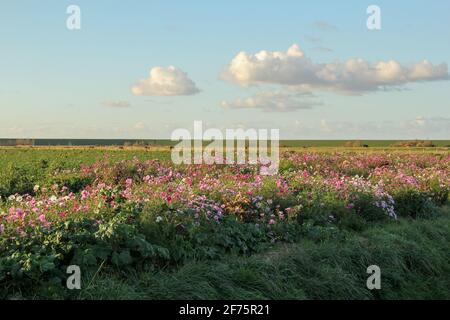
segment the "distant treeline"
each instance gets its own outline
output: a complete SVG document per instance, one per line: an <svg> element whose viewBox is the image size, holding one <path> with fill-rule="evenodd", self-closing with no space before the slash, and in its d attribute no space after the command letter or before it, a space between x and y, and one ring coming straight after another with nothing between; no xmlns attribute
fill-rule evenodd
<svg viewBox="0 0 450 320"><path fill-rule="evenodd" d="M167 139L0 139L0 146L172 146L178 143ZM280 140L279 145L282 147L450 147L450 140L408 140L404 141L394 140ZM208 145L208 142L203 143Z"/></svg>
<svg viewBox="0 0 450 320"><path fill-rule="evenodd" d="M149 145L162 146L167 146L172 145L176 143L169 140L153 139L148 139L144 140L140 139L0 139L0 146L134 146L132 145L141 146Z"/></svg>
<svg viewBox="0 0 450 320"><path fill-rule="evenodd" d="M35 145L35 140L33 139L0 139L0 146L31 146Z"/></svg>

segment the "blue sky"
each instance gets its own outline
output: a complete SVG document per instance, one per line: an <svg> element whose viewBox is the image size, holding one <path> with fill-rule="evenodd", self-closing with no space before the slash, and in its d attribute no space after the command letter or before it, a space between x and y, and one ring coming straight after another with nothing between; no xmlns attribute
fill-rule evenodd
<svg viewBox="0 0 450 320"><path fill-rule="evenodd" d="M236 1L81 1L28 1L3 1L0 17L0 137L69 138L169 138L172 130L179 127L191 129L195 120L203 120L205 127L228 128L280 128L281 138L314 139L450 139L450 95L448 74L442 63L450 63L450 2L446 1ZM341 83L340 77L349 71L335 72L339 79L331 80L303 75L304 61L312 61L311 70L322 75L325 65L343 69L349 59L362 59L373 68L378 62L395 60L402 69L394 76L390 73L379 82L373 80L375 74L362 72ZM277 57L276 52L286 53L293 44L297 44L303 57L287 55L281 62L287 72L272 72L277 59L252 62L258 52L264 50ZM366 28L366 8L373 3L381 8L382 30L371 31ZM67 30L66 25L66 7L73 4L81 8L81 30ZM173 86L166 90L149 86L149 81L139 84L140 79L148 79L150 70L159 67L161 72L153 76L165 81L169 77ZM229 67L240 52L245 52L249 60L237 69ZM433 65L429 74L414 72L425 59ZM138 94L132 89L140 86L143 93ZM243 73L249 77L244 81L240 77ZM193 85L195 90L191 90L185 85Z"/></svg>

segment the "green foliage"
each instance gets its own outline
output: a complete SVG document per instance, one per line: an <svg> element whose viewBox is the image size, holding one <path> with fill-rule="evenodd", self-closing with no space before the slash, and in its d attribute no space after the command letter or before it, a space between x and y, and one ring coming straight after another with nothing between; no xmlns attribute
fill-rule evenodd
<svg viewBox="0 0 450 320"><path fill-rule="evenodd" d="M131 211L125 211L106 220L101 221L85 218L70 220L53 225L50 229L39 227L35 228L33 232L24 237L10 238L0 237L0 289L0 296L5 296L12 291L33 291L44 286L54 285L56 291L60 287L67 277L65 270L67 266L73 264L78 265L85 271L96 268L103 262L115 267L125 270L132 267L144 270L157 265L162 265L169 260L169 251L163 247L149 243L135 225L129 223L135 218Z"/></svg>
<svg viewBox="0 0 450 320"><path fill-rule="evenodd" d="M250 254L260 251L269 240L264 229L266 227L253 224L243 224L232 218L224 218L219 224L215 221L206 221L208 220L196 221L186 220L175 224L170 222L165 219L157 223L143 223L142 228L144 235L151 242L156 244L163 245L169 250L172 263L178 264L193 259L215 259L224 254L230 253L243 254Z"/></svg>
<svg viewBox="0 0 450 320"><path fill-rule="evenodd" d="M20 166L10 163L5 168L0 171L0 196L5 197L15 193L21 194L32 193L34 185L34 181L37 179L40 174L40 172L31 168Z"/></svg>
<svg viewBox="0 0 450 320"><path fill-rule="evenodd" d="M90 176L81 175L78 173L64 173L60 174L56 174L48 179L48 185L52 185L56 184L60 186L65 186L68 190L68 191L76 193L79 192L94 181L94 177Z"/></svg>
<svg viewBox="0 0 450 320"><path fill-rule="evenodd" d="M369 222L373 222L378 221L387 220L388 217L385 212L381 208L376 205L376 199L371 194L363 193L357 193L352 196L354 197L353 202L353 209L357 215L361 216L364 219Z"/></svg>
<svg viewBox="0 0 450 320"><path fill-rule="evenodd" d="M337 225L342 228L354 230L358 231L364 229L368 222L386 220L386 213L375 205L375 199L370 195L363 193L354 193L352 196L352 206L348 207L345 201L337 199L333 194L326 193L307 196L303 194L302 198L309 198L298 210L297 219L300 224L307 224L321 226Z"/></svg>
<svg viewBox="0 0 450 320"><path fill-rule="evenodd" d="M397 213L401 216L406 217L416 218L421 217L432 217L437 215L438 209L436 205L432 200L431 196L426 193L422 193L414 189L405 189L393 196L396 204Z"/></svg>

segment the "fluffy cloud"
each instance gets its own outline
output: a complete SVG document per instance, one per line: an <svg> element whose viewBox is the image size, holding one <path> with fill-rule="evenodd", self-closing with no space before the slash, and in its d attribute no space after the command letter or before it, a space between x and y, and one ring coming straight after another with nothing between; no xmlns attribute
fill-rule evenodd
<svg viewBox="0 0 450 320"><path fill-rule="evenodd" d="M102 103L103 106L111 108L126 108L130 107L130 103L126 101L106 101Z"/></svg>
<svg viewBox="0 0 450 320"><path fill-rule="evenodd" d="M238 53L230 63L222 75L222 79L244 86L263 84L276 84L296 87L305 90L325 90L351 94L355 94L386 89L401 86L408 83L449 79L447 64L434 65L428 61L424 60L408 67L402 65L394 60L371 63L359 58L348 60L344 62L321 63L315 63L305 55L298 45L294 44L285 52L276 51L272 52L264 50L254 54L248 54L244 52Z"/></svg>
<svg viewBox="0 0 450 320"><path fill-rule="evenodd" d="M321 104L308 98L304 98L300 95L287 92L269 92L262 92L250 97L244 98L239 98L231 102L224 101L220 102L222 107L228 109L261 109L268 112L285 112L294 111L300 109L308 109L315 105Z"/></svg>
<svg viewBox="0 0 450 320"><path fill-rule="evenodd" d="M192 95L198 93L199 91L194 82L189 78L187 74L178 68L170 65L168 68L159 67L155 67L150 70L149 78L141 79L136 85L132 87L132 92L134 95L153 96L169 96Z"/></svg>

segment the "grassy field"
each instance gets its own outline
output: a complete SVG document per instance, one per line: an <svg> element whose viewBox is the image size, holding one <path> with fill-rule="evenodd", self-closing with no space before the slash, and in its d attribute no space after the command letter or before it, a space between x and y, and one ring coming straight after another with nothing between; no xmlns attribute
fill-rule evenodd
<svg viewBox="0 0 450 320"><path fill-rule="evenodd" d="M0 297L11 299L369 299L450 299L450 256L447 251L450 235L450 210L448 204L450 184L450 154L446 148L340 148L336 147L282 148L279 174L267 177L260 176L257 167L248 165L236 166L205 165L175 166L170 162L170 147L112 147L0 147ZM82 290L68 290L66 268L74 263L82 269ZM374 264L381 268L382 290L368 290L366 268Z"/></svg>
<svg viewBox="0 0 450 320"><path fill-rule="evenodd" d="M450 212L448 207L441 211L442 216L433 220L410 221L403 219L396 224L374 226L358 234L339 231L332 235L306 236L299 242L288 244L280 244L269 247L264 252L247 257L236 255L225 255L216 261L203 261L191 262L173 271L142 272L125 276L100 269L97 274L90 274L87 278L93 281L75 297L83 299L291 299L450 299L450 265L448 253L450 238ZM378 291L369 291L366 286L367 273L366 269L369 264L377 264L382 270L382 289Z"/></svg>

